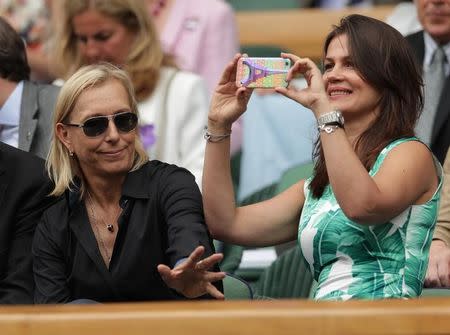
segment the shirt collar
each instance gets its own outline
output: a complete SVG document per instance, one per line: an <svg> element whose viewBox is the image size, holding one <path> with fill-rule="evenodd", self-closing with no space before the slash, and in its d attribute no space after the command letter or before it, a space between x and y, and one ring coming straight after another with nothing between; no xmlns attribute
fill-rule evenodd
<svg viewBox="0 0 450 335"><path fill-rule="evenodd" d="M3 105L0 109L0 124L10 126L19 126L20 117L21 101L23 90L23 81L20 81L15 88Z"/></svg>
<svg viewBox="0 0 450 335"><path fill-rule="evenodd" d="M122 191L122 198L136 198L145 199L150 197L150 187L149 187L152 177L151 169L148 169L148 165L152 163L147 162L137 170L128 173L126 178L124 184Z"/></svg>
<svg viewBox="0 0 450 335"><path fill-rule="evenodd" d="M148 173L149 169L145 168L145 166L151 163L147 162L137 170L129 172L126 177L124 183L122 190L122 193L120 201L120 205L123 209L129 199L146 199L150 197L149 187L144 187L150 185L151 173ZM75 178L73 186L71 191L67 192L67 197L70 209L73 210L75 206L79 205L80 201L80 187L81 183L79 178Z"/></svg>

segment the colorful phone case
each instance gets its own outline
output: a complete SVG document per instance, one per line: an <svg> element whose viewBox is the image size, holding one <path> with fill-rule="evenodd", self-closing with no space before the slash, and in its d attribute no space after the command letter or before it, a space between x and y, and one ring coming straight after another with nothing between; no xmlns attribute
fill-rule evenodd
<svg viewBox="0 0 450 335"><path fill-rule="evenodd" d="M288 84L286 77L290 67L291 63L289 59L268 57L241 57L238 62L236 78L236 85L239 87L244 86L254 88L263 88L286 87Z"/></svg>

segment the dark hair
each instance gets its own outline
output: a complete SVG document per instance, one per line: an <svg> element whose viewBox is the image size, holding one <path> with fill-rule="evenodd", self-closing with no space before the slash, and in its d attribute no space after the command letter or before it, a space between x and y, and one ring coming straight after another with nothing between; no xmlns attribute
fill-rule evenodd
<svg viewBox="0 0 450 335"><path fill-rule="evenodd" d="M27 59L24 42L18 34L9 24L4 18L0 17L0 77L11 81L18 82L22 80L28 80L30 75L30 68L28 64Z"/></svg>
<svg viewBox="0 0 450 335"><path fill-rule="evenodd" d="M360 15L351 15L342 19L339 25L334 27L325 40L324 49L324 57L332 40L336 37L342 35L347 35L349 53L355 68L363 79L378 91L381 97L378 103L380 113L369 127L360 135L355 144L355 151L368 172L382 149L389 143L399 138L414 136L414 128L423 105L421 72L409 44L399 32L387 24L376 19ZM312 194L316 197L320 197L329 181L323 152L319 139L316 143L314 155L316 160L314 177L311 183Z"/></svg>

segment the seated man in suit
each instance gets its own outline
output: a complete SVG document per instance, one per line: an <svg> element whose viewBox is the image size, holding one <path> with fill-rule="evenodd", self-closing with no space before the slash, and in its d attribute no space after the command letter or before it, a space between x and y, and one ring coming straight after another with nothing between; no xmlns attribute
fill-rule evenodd
<svg viewBox="0 0 450 335"><path fill-rule="evenodd" d="M431 245L429 263L425 283L426 287L450 287L450 157L447 152L450 144L450 95L443 93L450 91L450 69L449 65L450 53L450 0L416 0L415 4L417 9L417 15L423 30L408 36L407 39L415 51L418 60L423 66L423 70L425 86L425 106L416 128L419 137L428 144L440 162L444 164L444 172L445 176L437 225ZM436 56L436 50L441 49L443 53L443 70L434 71L437 66L432 63ZM427 86L431 81L433 85L441 80L440 90L436 92L427 93ZM442 78L430 78L433 71L441 74Z"/></svg>
<svg viewBox="0 0 450 335"><path fill-rule="evenodd" d="M59 89L57 86L39 84L29 81L30 69L28 64L24 42L12 27L0 16L0 134L0 141L33 153L45 159L50 144L51 120Z"/></svg>
<svg viewBox="0 0 450 335"><path fill-rule="evenodd" d="M425 87L424 102L424 108L422 114L416 127L417 134L422 141L429 145L433 152L442 164L444 161L450 142L450 96L441 92L449 92L450 88L450 68L449 64L450 56L450 0L417 0L415 3L417 10L417 16L423 28L423 30L406 37L415 52L417 59L423 66L423 75Z"/></svg>
<svg viewBox="0 0 450 335"><path fill-rule="evenodd" d="M43 160L29 153L22 151L0 142L0 279L0 304L17 304L32 303L34 285L31 260L31 246L35 227L38 222L43 211L53 202L53 198L48 196L51 190L51 184L45 172Z"/></svg>

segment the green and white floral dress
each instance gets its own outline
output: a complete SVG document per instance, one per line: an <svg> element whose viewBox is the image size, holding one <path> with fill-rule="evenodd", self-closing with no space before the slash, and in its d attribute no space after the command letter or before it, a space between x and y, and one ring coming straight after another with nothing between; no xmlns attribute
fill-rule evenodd
<svg viewBox="0 0 450 335"><path fill-rule="evenodd" d="M442 181L442 172L440 164L436 161L439 179L439 186L431 199L423 205L413 205L388 222L369 226L356 223L347 218L337 203L334 193L329 185L325 189L320 199L312 197L309 187L312 177L305 182L305 202L299 225L299 242L305 259L309 265L315 279L318 283L314 299L327 300L346 300L354 298L367 299L390 298L408 298L420 295L427 267L430 245L437 217ZM417 139L412 137L394 141L381 151L369 173L372 177L376 174L390 150L402 143Z"/></svg>

